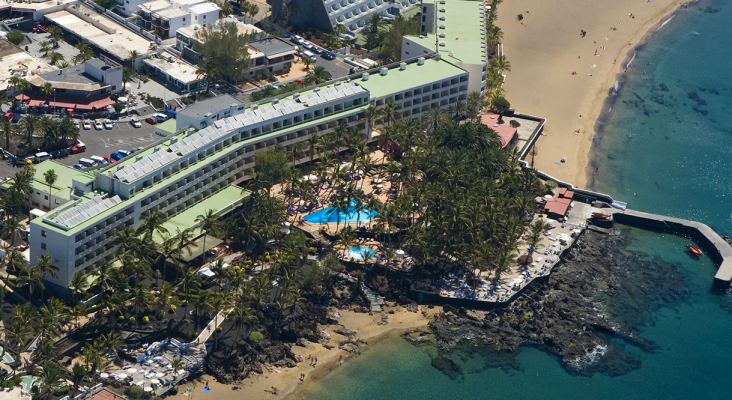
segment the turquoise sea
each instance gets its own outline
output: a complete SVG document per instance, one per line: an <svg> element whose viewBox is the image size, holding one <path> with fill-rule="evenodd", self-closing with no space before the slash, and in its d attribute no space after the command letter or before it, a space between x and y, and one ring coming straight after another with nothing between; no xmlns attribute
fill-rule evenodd
<svg viewBox="0 0 732 400"><path fill-rule="evenodd" d="M516 355L507 355L514 367L495 367L500 357L484 355L454 357L465 373L454 381L430 365L436 351L434 347L416 347L397 337L386 339L312 384L304 398L321 400L400 399L622 399L692 399L731 398L732 390L727 384L732 366L732 298L730 294L710 291L715 265L705 256L698 260L691 258L684 248L689 240L675 236L619 226L623 235L630 239L626 251L644 255L647 259L675 263L678 267L689 295L685 300L648 309L639 335L658 344L658 351L648 352L620 343L615 344L641 358L640 368L617 378L597 373L589 377L569 374L555 357L537 348L524 346ZM726 234L732 234L732 119L728 117L732 109L732 36L729 26L732 19L732 2L704 0L682 11L639 49L603 126L601 140L596 144L594 159L598 171L591 187L628 203L631 208L699 220ZM654 282L646 282L650 291Z"/></svg>

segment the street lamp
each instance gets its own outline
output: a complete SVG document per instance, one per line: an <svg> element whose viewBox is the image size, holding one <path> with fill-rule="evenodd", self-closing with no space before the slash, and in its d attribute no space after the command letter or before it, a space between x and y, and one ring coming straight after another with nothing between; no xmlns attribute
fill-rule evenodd
<svg viewBox="0 0 732 400"><path fill-rule="evenodd" d="M55 115L56 103L56 88L53 88L54 100L54 104L52 110L52 114Z"/></svg>

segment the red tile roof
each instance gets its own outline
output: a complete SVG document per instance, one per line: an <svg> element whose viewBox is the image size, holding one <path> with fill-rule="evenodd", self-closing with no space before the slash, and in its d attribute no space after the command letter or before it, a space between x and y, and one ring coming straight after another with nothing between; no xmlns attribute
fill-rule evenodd
<svg viewBox="0 0 732 400"><path fill-rule="evenodd" d="M560 202L558 201L550 201L545 204L544 209L548 213L558 214L564 216L569 208L569 203Z"/></svg>
<svg viewBox="0 0 732 400"><path fill-rule="evenodd" d="M498 124L499 116L496 114L489 113L489 114L480 114L481 123L494 130L498 134L501 139L502 144L502 148L507 147L514 139L517 134L517 128L514 128L509 125L503 124Z"/></svg>

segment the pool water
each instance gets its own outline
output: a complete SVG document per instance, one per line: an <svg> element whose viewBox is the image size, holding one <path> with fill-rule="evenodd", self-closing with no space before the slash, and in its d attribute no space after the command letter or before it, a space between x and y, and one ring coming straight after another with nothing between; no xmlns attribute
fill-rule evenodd
<svg viewBox="0 0 732 400"><path fill-rule="evenodd" d="M369 257L376 257L376 252L372 249L368 247L360 246L356 246L349 249L348 254L349 257L359 260L363 259L365 254Z"/></svg>
<svg viewBox="0 0 732 400"><path fill-rule="evenodd" d="M336 223L368 221L374 218L378 213L372 210L367 210L355 211L356 200L351 200L351 207L349 207L348 212L336 211L332 206L319 211L309 214L304 217L305 221L312 223Z"/></svg>

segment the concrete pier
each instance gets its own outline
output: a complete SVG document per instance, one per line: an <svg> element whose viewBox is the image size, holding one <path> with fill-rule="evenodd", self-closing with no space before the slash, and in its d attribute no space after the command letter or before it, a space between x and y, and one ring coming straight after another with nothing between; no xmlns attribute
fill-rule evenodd
<svg viewBox="0 0 732 400"><path fill-rule="evenodd" d="M705 224L698 222L671 217L632 210L604 209L605 213L612 213L615 221L623 224L667 232L686 234L693 237L699 241L712 258L720 266L714 278L713 287L717 289L729 289L732 282L732 247L716 232Z"/></svg>

